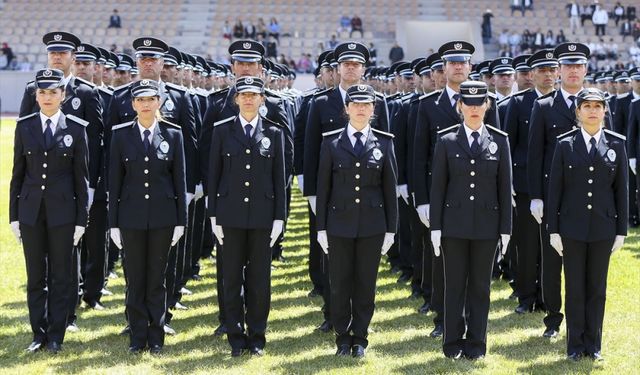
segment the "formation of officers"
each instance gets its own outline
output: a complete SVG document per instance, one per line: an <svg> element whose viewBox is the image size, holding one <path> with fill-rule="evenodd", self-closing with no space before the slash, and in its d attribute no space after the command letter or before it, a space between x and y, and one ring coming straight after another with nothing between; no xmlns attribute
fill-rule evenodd
<svg viewBox="0 0 640 375"><path fill-rule="evenodd" d="M263 355L267 341L272 261L285 261L282 248L294 177L309 206L309 296L323 299L321 332L335 332L336 356L365 357L369 327L374 312L377 272L383 254L401 284L410 284L410 298L421 301L418 313L433 312L432 338L442 337L443 353L450 358L480 359L486 355L491 278L503 278L511 284L518 314L543 311L544 337L557 338L566 313L568 359L600 359L608 264L611 253L622 247L628 226L638 226L635 176L640 122L640 71L587 74L588 47L579 43L566 43L528 55L471 63L475 47L466 41L449 41L429 56L384 67L366 67L370 57L366 45L349 41L319 55L315 89L303 92L291 88L296 74L264 58L265 48L254 40L237 40L229 46L230 66L180 51L153 37L134 39L135 56L117 55L61 31L44 35L49 64L26 86L16 130L10 196L10 226L23 245L27 268L27 296L33 339L27 350L59 352L66 332L78 331L76 308L82 303L88 308L105 309L100 298L109 293L107 283L120 257L127 285L123 334L129 335L129 352L162 353L165 334L176 334L171 322L191 282L199 280L199 261L215 252L218 313L217 336L226 335L232 356ZM565 307L562 314L561 271L565 273Z"/></svg>

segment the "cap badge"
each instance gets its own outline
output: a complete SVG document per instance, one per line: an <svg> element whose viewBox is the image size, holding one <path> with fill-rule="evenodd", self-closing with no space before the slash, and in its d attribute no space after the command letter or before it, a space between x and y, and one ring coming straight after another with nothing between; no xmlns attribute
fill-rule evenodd
<svg viewBox="0 0 640 375"><path fill-rule="evenodd" d="M455 43L454 45L454 49L457 50L463 49L462 48L462 43Z"/></svg>
<svg viewBox="0 0 640 375"><path fill-rule="evenodd" d="M149 46L152 44L151 40L147 39L146 38L143 42L143 45L148 47Z"/></svg>
<svg viewBox="0 0 640 375"><path fill-rule="evenodd" d="M477 94L478 90L477 88L473 87L471 88L469 88L469 93L473 95Z"/></svg>
<svg viewBox="0 0 640 375"><path fill-rule="evenodd" d="M247 42L243 43L243 48L246 49L250 49L251 47L251 43Z"/></svg>
<svg viewBox="0 0 640 375"><path fill-rule="evenodd" d="M148 86L149 84L149 80L145 79L143 80L141 80L140 83L141 86Z"/></svg>
<svg viewBox="0 0 640 375"><path fill-rule="evenodd" d="M254 82L253 78L252 77L249 77L245 78L245 83L248 84L253 84Z"/></svg>
<svg viewBox="0 0 640 375"><path fill-rule="evenodd" d="M572 51L576 51L577 46L573 44L571 44L568 46L568 50L574 52Z"/></svg>
<svg viewBox="0 0 640 375"><path fill-rule="evenodd" d="M507 59L502 59L501 62L502 64L506 64L510 61Z"/></svg>
<svg viewBox="0 0 640 375"><path fill-rule="evenodd" d="M365 85L358 85L357 87L358 91L366 91L366 89L367 89Z"/></svg>
<svg viewBox="0 0 640 375"><path fill-rule="evenodd" d="M356 48L356 44L354 43L352 43L347 46L349 50L355 50Z"/></svg>
<svg viewBox="0 0 640 375"><path fill-rule="evenodd" d="M63 40L62 39L62 35L58 34L55 34L54 36L54 40L57 41Z"/></svg>
<svg viewBox="0 0 640 375"><path fill-rule="evenodd" d="M84 46L79 46L78 48L77 46L77 51L80 52L84 52L85 48Z"/></svg>
<svg viewBox="0 0 640 375"><path fill-rule="evenodd" d="M51 77L52 75L52 71L50 69L46 69L43 73L43 76L46 77Z"/></svg>
<svg viewBox="0 0 640 375"><path fill-rule="evenodd" d="M552 59L554 56L552 52L548 52L545 57L548 59Z"/></svg>

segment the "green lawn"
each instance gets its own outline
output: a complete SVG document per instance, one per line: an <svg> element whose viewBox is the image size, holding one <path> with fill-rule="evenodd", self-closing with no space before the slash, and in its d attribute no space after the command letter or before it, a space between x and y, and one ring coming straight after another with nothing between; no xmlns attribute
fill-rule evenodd
<svg viewBox="0 0 640 375"><path fill-rule="evenodd" d="M183 299L189 310L176 312L172 325L179 333L166 339L165 353L158 358L147 354L136 356L127 354L128 339L117 334L123 327L124 281L122 277L108 283L115 295L102 299L108 309L101 311L79 311L80 332L67 334L63 352L54 357L43 351L29 356L24 350L31 340L26 303L24 259L21 248L12 236L8 223L8 188L12 161L13 121L3 120L0 126L0 271L0 366L2 373L161 373L316 373L321 372L371 374L406 373L488 373L493 374L538 373L556 374L573 373L615 373L621 375L640 373L640 296L640 256L638 232L633 232L624 248L614 255L611 262L603 347L604 362L595 364L588 359L575 364L565 361L564 325L561 338L551 342L542 338L542 315L536 313L518 317L513 311L516 302L507 299L511 291L504 281L493 284L488 337L488 355L485 360L470 362L465 360L454 362L443 357L439 340L429 339L433 316L420 315L415 311L421 302L408 300L409 288L395 283L397 275L391 275L386 264L382 265L378 283L377 306L371 327L369 350L364 360L334 357L333 335L314 332L313 328L321 321L321 299L308 299L307 242L306 206L296 190L285 245L286 264L277 264L272 280L272 302L265 357L231 359L226 339L213 336L217 312L215 297L215 265L209 260L203 262L203 281L188 285L194 294Z"/></svg>

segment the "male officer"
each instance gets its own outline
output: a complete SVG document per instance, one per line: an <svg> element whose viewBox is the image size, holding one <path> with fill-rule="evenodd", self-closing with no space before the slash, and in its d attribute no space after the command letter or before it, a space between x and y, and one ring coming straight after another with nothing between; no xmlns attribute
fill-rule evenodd
<svg viewBox="0 0 640 375"><path fill-rule="evenodd" d="M554 49L554 57L558 59L560 66L561 88L538 98L534 103L530 120L527 159L527 181L531 200L530 205L531 214L539 224L543 224L541 229L542 251L541 267L542 271L542 296L547 312L544 322L546 327L543 336L549 338L556 338L564 315L560 313L561 305L561 277L562 259L551 246L544 216L544 200L547 196L549 172L558 136L570 130L576 125L575 110L575 96L583 87L583 81L587 71L587 61L590 51L586 45L579 43L562 43Z"/></svg>
<svg viewBox="0 0 640 375"><path fill-rule="evenodd" d="M369 49L364 45L357 42L349 42L338 45L333 51L338 64L337 71L341 79L337 87L326 89L315 94L310 105L305 134L303 194L308 199L311 210L310 224L315 228L315 221L317 174L320 148L322 141L322 134L328 131L344 128L346 124L344 113L346 90L353 85L360 83L364 73L365 65L369 58ZM327 332L331 330L329 302L330 289L328 283L328 260L325 255L321 255L323 260L323 297L325 306L323 310L325 321L317 328L323 332ZM388 131L388 115L386 102L382 94L377 93L374 112L375 120L371 126L379 130Z"/></svg>
<svg viewBox="0 0 640 375"><path fill-rule="evenodd" d="M490 63L489 68L491 73L495 88L496 99L498 102L512 94L513 86L515 79L515 70L512 65L514 59L507 57L503 57L501 58L495 59Z"/></svg>
<svg viewBox="0 0 640 375"><path fill-rule="evenodd" d="M535 100L553 91L554 84L558 73L558 62L553 53L553 49L543 49L530 56L526 63L532 70L532 76L535 87L517 92L508 101L504 127L509 136L509 142L511 150L513 185L515 204L512 247L511 255L515 254L518 261L516 265L516 293L520 302L515 311L520 314L543 308L539 291L541 282L539 278L540 242L539 227L530 213L529 208L530 199L527 181L527 157L530 115Z"/></svg>
<svg viewBox="0 0 640 375"><path fill-rule="evenodd" d="M131 82L131 70L133 66L134 62L132 57L126 54L122 53L117 55L118 59L118 64L115 68L115 75L113 83L116 87L127 85Z"/></svg>
<svg viewBox="0 0 640 375"><path fill-rule="evenodd" d="M413 169L413 176L416 208L422 223L428 227L429 197L429 191L431 183L431 168L430 164L435 146L438 131L453 125L460 123L461 119L454 108L459 97L459 85L467 79L471 68L470 59L476 47L464 41L454 41L443 44L437 51L444 62L444 70L446 77L446 85L444 90L424 95L420 102L417 116L413 155L414 160ZM434 320L435 327L431 334L432 338L442 336L443 328L443 276L442 257L433 257L432 274L432 294L431 307L436 313ZM489 93L491 105L486 116L486 123L499 128L495 99L494 95Z"/></svg>
<svg viewBox="0 0 640 375"><path fill-rule="evenodd" d="M528 58L532 56L529 54L524 54L514 57L512 64L516 72L516 83L518 87L518 91L522 91L534 87L534 84L532 76L531 67L527 63Z"/></svg>
<svg viewBox="0 0 640 375"><path fill-rule="evenodd" d="M631 79L632 91L630 95L632 97L631 102L629 105L629 112L627 128L628 139L627 144L630 168L636 177L636 186L638 186L637 171L637 160L638 140L638 136L640 128L640 71L637 67L629 70L629 75ZM637 202L637 195L633 198ZM633 192L637 194L637 190Z"/></svg>

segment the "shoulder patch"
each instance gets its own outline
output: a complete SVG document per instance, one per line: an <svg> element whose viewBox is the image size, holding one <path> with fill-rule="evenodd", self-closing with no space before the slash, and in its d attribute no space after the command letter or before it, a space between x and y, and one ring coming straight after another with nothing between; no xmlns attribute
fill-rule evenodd
<svg viewBox="0 0 640 375"><path fill-rule="evenodd" d="M26 115L17 119L16 122L19 122L30 118L38 114L40 112L36 112L32 113L28 115Z"/></svg>
<svg viewBox="0 0 640 375"><path fill-rule="evenodd" d="M135 121L131 121L129 122L123 123L116 125L112 126L111 129L112 131L120 129L125 128L132 125L134 122Z"/></svg>
<svg viewBox="0 0 640 375"><path fill-rule="evenodd" d="M340 133L341 132L345 129L344 128L340 128L335 130L322 133L323 138L324 137Z"/></svg>
<svg viewBox="0 0 640 375"><path fill-rule="evenodd" d="M79 118L76 116L69 114L70 115L65 115L66 118L71 120L85 127L89 125L89 122L80 118Z"/></svg>
<svg viewBox="0 0 640 375"><path fill-rule="evenodd" d="M624 141L626 141L626 137L623 135L608 129L604 129L604 132L609 135L611 135Z"/></svg>
<svg viewBox="0 0 640 375"><path fill-rule="evenodd" d="M128 89L128 88L130 84L131 83L129 83L116 87L113 88L113 92L115 93L116 91L120 91L124 89Z"/></svg>
<svg viewBox="0 0 640 375"><path fill-rule="evenodd" d="M443 90L436 90L429 93L424 94L418 98L418 100L422 100L435 95L439 95L442 91Z"/></svg>
<svg viewBox="0 0 640 375"><path fill-rule="evenodd" d="M485 125L486 127L491 130L495 132L504 136L508 136L508 133L505 132L493 126L486 124Z"/></svg>
<svg viewBox="0 0 640 375"><path fill-rule="evenodd" d="M558 140L570 135L574 133L580 129L577 127L576 127L571 130L557 136L557 138Z"/></svg>
<svg viewBox="0 0 640 375"><path fill-rule="evenodd" d="M437 134L440 135L444 134L445 133L449 132L458 128L462 125L461 124L458 124L451 126L444 129L438 131Z"/></svg>
<svg viewBox="0 0 640 375"><path fill-rule="evenodd" d="M180 126L174 123L164 120L163 120L160 122L171 127L172 127L179 129L183 129Z"/></svg>
<svg viewBox="0 0 640 375"><path fill-rule="evenodd" d="M93 87L97 86L91 82L90 82L79 77L75 76L75 79L80 82L93 88Z"/></svg>
<svg viewBox="0 0 640 375"><path fill-rule="evenodd" d="M374 132L374 133L383 135L388 137L392 138L396 137L391 133L387 132L373 128L370 129Z"/></svg>
<svg viewBox="0 0 640 375"><path fill-rule="evenodd" d="M187 90L186 88L172 83L170 82L164 82L165 86L167 86L171 88L179 91L186 92Z"/></svg>
<svg viewBox="0 0 640 375"><path fill-rule="evenodd" d="M215 121L213 125L214 127L231 121L235 120L237 116L232 116L225 119L216 122Z"/></svg>

